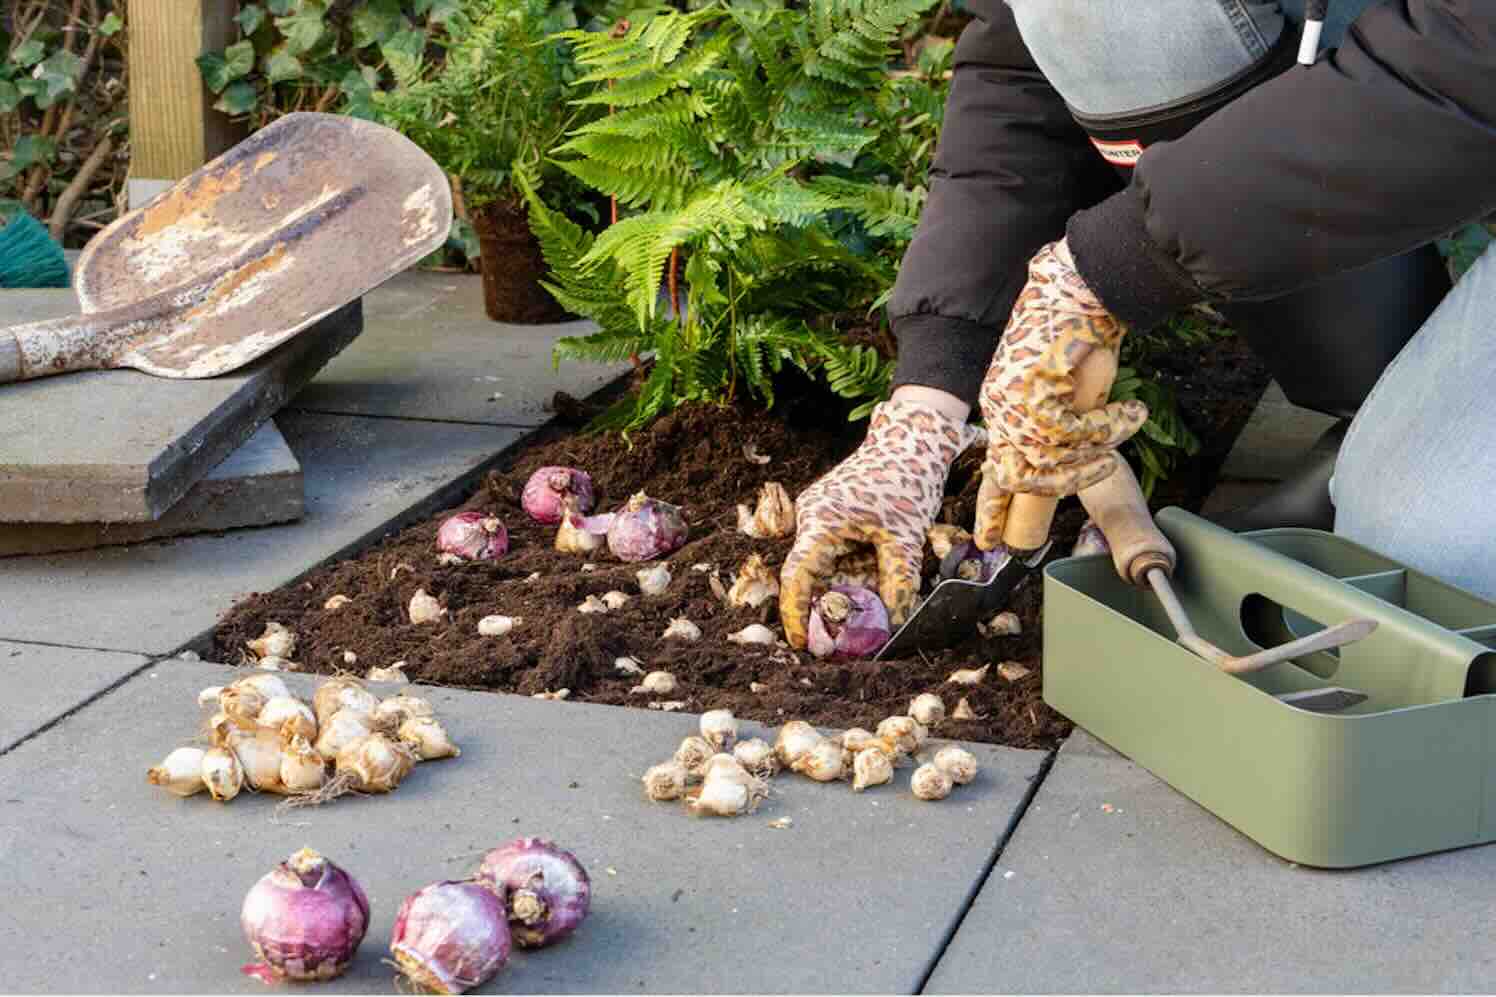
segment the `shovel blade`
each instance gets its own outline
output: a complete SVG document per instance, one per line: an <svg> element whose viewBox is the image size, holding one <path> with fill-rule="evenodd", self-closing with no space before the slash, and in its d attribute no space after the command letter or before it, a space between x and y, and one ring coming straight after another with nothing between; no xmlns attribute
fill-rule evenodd
<svg viewBox="0 0 1496 997"><path fill-rule="evenodd" d="M137 331L104 365L132 367L162 377L193 378L217 376L247 364L339 308L359 298L439 248L448 237L453 218L450 187L443 171L418 147L390 128L342 116L300 112L284 117L112 225L96 238L78 262L75 284L85 315L134 317ZM141 311L147 307L154 313L142 332Z"/></svg>
<svg viewBox="0 0 1496 997"><path fill-rule="evenodd" d="M939 583L873 659L892 660L908 657L922 651L942 650L969 636L979 623L999 611L1007 602L1014 588L1033 571L1041 567L1049 557L1053 544L1048 545L1024 559L1009 552L1003 556L986 583L948 577Z"/></svg>

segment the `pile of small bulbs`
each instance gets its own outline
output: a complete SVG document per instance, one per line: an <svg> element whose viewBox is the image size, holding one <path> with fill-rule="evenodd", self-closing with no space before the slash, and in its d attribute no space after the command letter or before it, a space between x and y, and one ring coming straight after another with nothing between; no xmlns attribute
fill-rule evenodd
<svg viewBox="0 0 1496 997"><path fill-rule="evenodd" d="M820 782L850 781L854 792L893 782L895 770L912 758L920 762L911 775L911 791L920 800L935 801L947 798L955 786L968 784L977 776L978 764L972 753L954 744L941 747L928 762L920 758L931 730L945 720L945 706L938 696L926 692L912 700L908 715L887 717L873 733L857 727L829 738L804 721L792 720L781 726L773 746L759 737L739 741L737 720L728 709L711 710L700 717L700 734L685 737L671 759L649 768L642 780L646 797L656 801L682 800L692 815L733 817L753 812L769 794L769 781L783 769Z"/></svg>
<svg viewBox="0 0 1496 997"><path fill-rule="evenodd" d="M310 703L293 695L280 675L258 669L226 686L205 688L198 696L199 705L215 711L207 724L210 747L182 746L147 771L147 781L180 798L207 791L215 801L228 802L245 789L299 798L307 802L325 802L349 792L391 793L419 762L459 756L460 752L426 700L406 693L379 699L357 678L337 677L320 684Z"/></svg>

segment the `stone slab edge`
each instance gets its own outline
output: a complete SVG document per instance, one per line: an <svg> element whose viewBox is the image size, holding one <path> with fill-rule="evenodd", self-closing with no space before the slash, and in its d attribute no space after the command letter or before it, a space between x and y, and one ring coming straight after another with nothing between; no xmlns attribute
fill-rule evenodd
<svg viewBox="0 0 1496 997"><path fill-rule="evenodd" d="M192 486L232 454L364 329L361 299L340 309L252 365L239 388L191 431L163 450L148 469L148 479L139 489L107 476L81 481L74 476L12 474L0 476L0 507L11 522L147 522L157 520L185 496Z"/></svg>
<svg viewBox="0 0 1496 997"><path fill-rule="evenodd" d="M301 519L305 511L304 477L301 466L272 420L267 422L243 445L194 486L158 520L145 523L102 523L58 524L44 523L0 524L0 558L77 551L222 530L272 525Z"/></svg>

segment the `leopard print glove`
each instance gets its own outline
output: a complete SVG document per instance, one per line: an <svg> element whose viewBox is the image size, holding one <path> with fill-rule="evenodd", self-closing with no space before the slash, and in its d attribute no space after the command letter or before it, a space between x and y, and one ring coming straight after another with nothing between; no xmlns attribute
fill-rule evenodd
<svg viewBox="0 0 1496 997"><path fill-rule="evenodd" d="M853 454L805 490L797 500L797 539L781 570L780 612L788 644L800 650L806 646L809 615L816 588L827 586L840 558L870 546L877 554L878 590L895 625L905 622L913 609L918 595L925 534L938 513L950 467L958 455L984 435L979 428L963 424L928 407L906 401L881 403L874 411L865 441Z"/></svg>
<svg viewBox="0 0 1496 997"><path fill-rule="evenodd" d="M1076 271L1064 241L1044 246L1030 262L1028 282L1018 298L981 390L980 405L990 438L978 499L975 541L982 550L994 550L1001 542L1012 493L1025 492L1057 497L1069 495L1107 478L1117 467L1115 449L1137 432L1148 419L1147 407L1139 401L1115 402L1082 414L1073 410L1074 372L1094 349L1118 350L1126 326L1107 312Z"/></svg>

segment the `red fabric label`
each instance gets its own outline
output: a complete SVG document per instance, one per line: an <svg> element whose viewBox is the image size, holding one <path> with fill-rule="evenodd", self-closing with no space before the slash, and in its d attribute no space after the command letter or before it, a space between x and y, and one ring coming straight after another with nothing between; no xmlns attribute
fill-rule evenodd
<svg viewBox="0 0 1496 997"><path fill-rule="evenodd" d="M1125 167L1134 167L1144 151L1142 145L1137 140L1119 141L1104 141L1092 138L1092 143L1098 150L1103 158L1115 165Z"/></svg>

